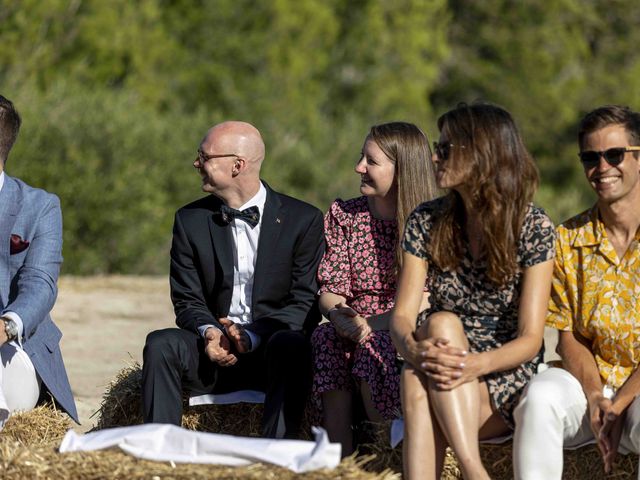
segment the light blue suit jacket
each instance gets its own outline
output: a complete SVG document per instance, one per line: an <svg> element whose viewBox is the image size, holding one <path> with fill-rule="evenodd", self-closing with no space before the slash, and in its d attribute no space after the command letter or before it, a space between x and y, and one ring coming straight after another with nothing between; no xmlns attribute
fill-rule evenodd
<svg viewBox="0 0 640 480"><path fill-rule="evenodd" d="M62 218L59 200L56 196L40 189L32 188L20 180L8 176L5 171L4 187L0 191L0 313L11 311L18 314L23 322L22 344L44 384L64 410L78 423L78 417L75 404L67 376L59 345L62 334L52 321L49 314L54 305L57 294L57 280L62 260ZM12 233L31 243L22 253L10 255L10 239Z"/></svg>

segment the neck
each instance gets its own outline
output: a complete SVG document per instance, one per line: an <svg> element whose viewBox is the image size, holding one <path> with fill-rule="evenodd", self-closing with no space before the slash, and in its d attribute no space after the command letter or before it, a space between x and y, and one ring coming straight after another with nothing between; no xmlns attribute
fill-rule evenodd
<svg viewBox="0 0 640 480"><path fill-rule="evenodd" d="M235 188L219 196L229 207L237 209L246 203L258 193L261 183L259 179L254 179L256 180L247 181Z"/></svg>
<svg viewBox="0 0 640 480"><path fill-rule="evenodd" d="M598 210L602 221L606 229L612 236L620 239L625 243L629 243L635 236L640 226L640 188L634 198L625 199L609 204L602 202L598 202Z"/></svg>
<svg viewBox="0 0 640 480"><path fill-rule="evenodd" d="M373 217L382 220L392 220L396 219L396 207L395 198L369 196L367 199L369 209Z"/></svg>

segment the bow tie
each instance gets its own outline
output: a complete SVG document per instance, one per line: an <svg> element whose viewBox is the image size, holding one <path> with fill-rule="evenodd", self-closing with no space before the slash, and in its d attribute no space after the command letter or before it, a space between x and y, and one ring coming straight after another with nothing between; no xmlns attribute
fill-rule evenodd
<svg viewBox="0 0 640 480"><path fill-rule="evenodd" d="M241 211L232 208L225 205L220 206L220 212L223 222L228 223L235 219L244 220L252 229L258 224L260 216L259 210L257 206L253 206L248 208Z"/></svg>

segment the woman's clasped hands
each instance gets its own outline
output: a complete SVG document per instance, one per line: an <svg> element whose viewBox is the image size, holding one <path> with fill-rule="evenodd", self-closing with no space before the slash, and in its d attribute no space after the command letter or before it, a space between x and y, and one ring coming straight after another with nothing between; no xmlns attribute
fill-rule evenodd
<svg viewBox="0 0 640 480"><path fill-rule="evenodd" d="M328 315L329 319L334 326L338 334L342 337L347 338L356 343L360 343L371 333L372 329L365 318L350 307L343 303L338 303L334 308L330 310Z"/></svg>
<svg viewBox="0 0 640 480"><path fill-rule="evenodd" d="M447 338L429 338L415 342L413 360L409 359L411 363L433 381L440 390L451 390L465 383L475 380L482 375L478 354L470 353L465 349L450 345Z"/></svg>

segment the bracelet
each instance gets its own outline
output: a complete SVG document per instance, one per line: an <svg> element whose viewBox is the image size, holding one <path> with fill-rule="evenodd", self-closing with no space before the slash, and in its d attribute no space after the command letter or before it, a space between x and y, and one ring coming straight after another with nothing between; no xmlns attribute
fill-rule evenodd
<svg viewBox="0 0 640 480"><path fill-rule="evenodd" d="M331 321L330 314L333 312L338 310L338 308L336 307L332 307L327 311L327 315L326 316L329 321Z"/></svg>

